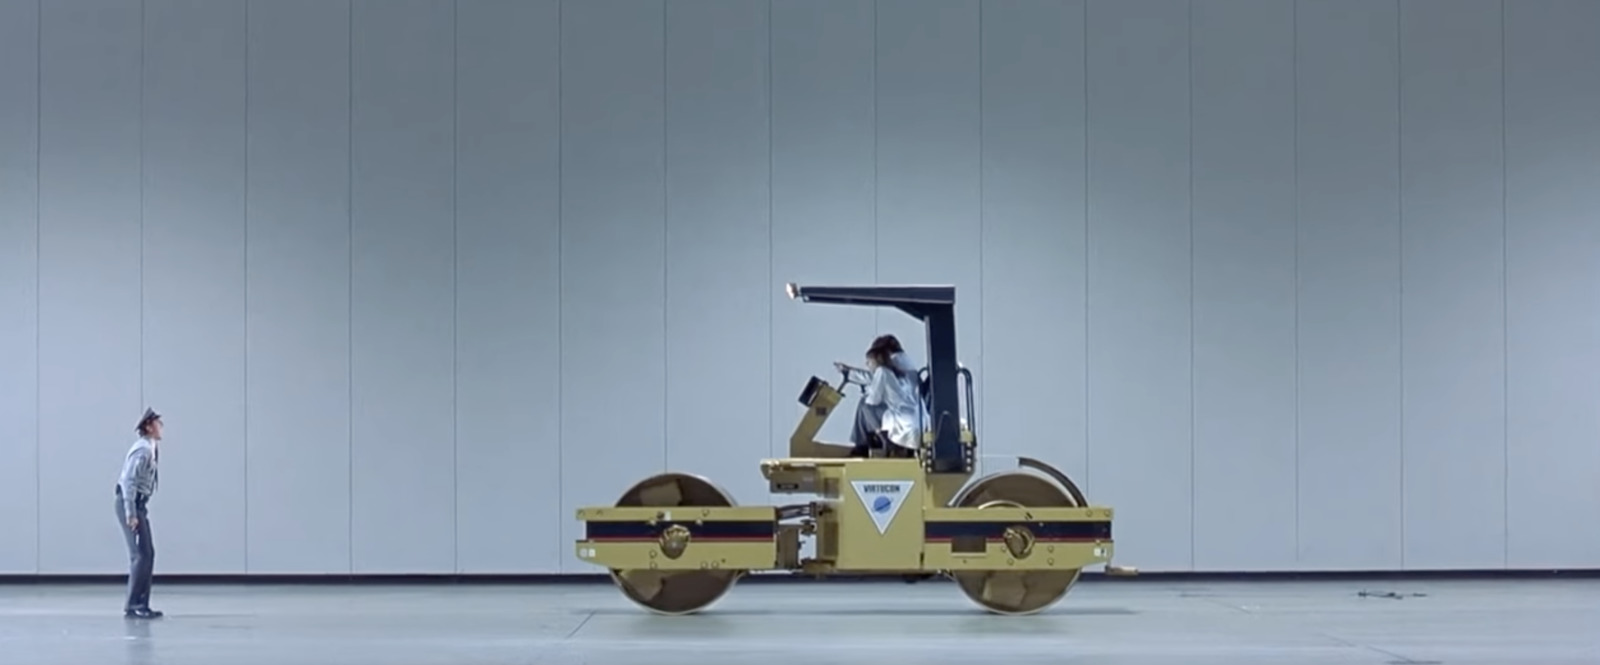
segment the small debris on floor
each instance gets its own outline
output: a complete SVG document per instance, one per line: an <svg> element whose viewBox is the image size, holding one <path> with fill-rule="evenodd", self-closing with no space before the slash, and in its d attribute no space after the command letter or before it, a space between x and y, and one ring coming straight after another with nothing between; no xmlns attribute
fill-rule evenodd
<svg viewBox="0 0 1600 665"><path fill-rule="evenodd" d="M1426 597L1426 594L1420 593L1401 593L1390 591L1381 591L1361 590L1357 595L1364 598L1370 597L1377 598L1397 599Z"/></svg>

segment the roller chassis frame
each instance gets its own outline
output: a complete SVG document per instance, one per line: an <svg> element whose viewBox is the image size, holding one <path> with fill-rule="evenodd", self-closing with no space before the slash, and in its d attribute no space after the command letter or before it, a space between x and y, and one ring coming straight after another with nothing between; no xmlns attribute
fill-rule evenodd
<svg viewBox="0 0 1600 665"><path fill-rule="evenodd" d="M797 287L790 285L790 297L843 304L893 305L914 315L932 305L934 316L921 316L929 329L931 350L941 347L935 333L948 334L949 359L932 352L924 389L943 375L966 378L967 416L958 429L925 432L915 458L850 457L850 446L818 441L815 436L843 399L843 388L811 376L798 400L806 409L790 440L790 456L759 462L771 494L806 496L809 500L784 505L738 506L731 495L703 477L673 471L644 479L627 490L614 506L579 508L586 535L574 544L579 559L605 568L625 596L650 612L671 615L696 613L714 603L741 578L753 572L785 571L819 578L837 574L899 576L911 580L940 574L954 579L970 599L992 613L1033 614L1056 604L1078 580L1083 568L1104 563L1109 574L1132 575L1135 570L1113 566L1112 507L1091 505L1073 481L1046 462L1019 457L1017 469L997 472L972 481L977 439L971 428L972 381L966 369L939 366L953 364L953 287ZM952 403L952 380L934 395L934 418ZM932 288L948 295L947 302L926 297ZM801 556L806 540L815 544L814 556ZM921 297L917 311L905 304L907 297ZM807 288L822 292L807 299Z"/></svg>

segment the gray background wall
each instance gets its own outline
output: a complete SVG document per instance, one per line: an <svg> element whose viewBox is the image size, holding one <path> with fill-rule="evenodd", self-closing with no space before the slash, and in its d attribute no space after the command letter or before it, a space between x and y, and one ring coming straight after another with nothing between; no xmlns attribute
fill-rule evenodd
<svg viewBox="0 0 1600 665"><path fill-rule="evenodd" d="M111 507L113 480L139 410L148 403L170 415L155 521L163 573L593 572L570 555L577 506L612 502L631 481L670 468L710 475L747 503L767 500L756 462L783 450L801 383L836 359L856 359L874 331L915 332L897 314L794 304L780 296L783 282L938 282L958 285L962 359L980 377L981 437L989 471L1020 453L1055 461L1118 513L1120 558L1148 570L1301 570L1597 567L1600 495L1600 370L1600 3L1578 0L771 0L270 0L0 0L0 312L0 573L119 572L126 564Z"/></svg>

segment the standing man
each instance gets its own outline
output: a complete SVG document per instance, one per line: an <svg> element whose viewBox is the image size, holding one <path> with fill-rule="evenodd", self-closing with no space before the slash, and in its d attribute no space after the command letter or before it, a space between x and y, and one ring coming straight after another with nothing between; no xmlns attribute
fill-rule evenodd
<svg viewBox="0 0 1600 665"><path fill-rule="evenodd" d="M150 608L149 602L155 554L147 510L147 503L157 488L158 480L158 444L162 437L162 422L160 414L147 408L136 427L139 437L128 452L120 475L116 492L116 513L123 530L130 557L130 569L125 618L152 619L161 617L163 613Z"/></svg>

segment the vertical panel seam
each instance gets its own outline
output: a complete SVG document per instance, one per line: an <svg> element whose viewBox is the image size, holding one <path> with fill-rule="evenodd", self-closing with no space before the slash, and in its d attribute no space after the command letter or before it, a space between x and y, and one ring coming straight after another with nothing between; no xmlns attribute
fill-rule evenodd
<svg viewBox="0 0 1600 665"><path fill-rule="evenodd" d="M139 65L138 120L138 184L139 272L139 383L139 407L146 407L145 383L146 322L145 311L145 231L144 227L145 217L145 162L144 155L146 119L145 106L147 25L145 0L140 0L139 11L140 20L139 27L140 44Z"/></svg>
<svg viewBox="0 0 1600 665"><path fill-rule="evenodd" d="M1083 386L1084 400L1083 404L1084 424L1083 473L1085 486L1092 486L1090 467L1090 452L1092 447L1090 439L1090 362L1089 290L1090 230L1090 106L1089 102L1090 84L1088 30L1090 0L1083 0L1081 4L1080 39L1082 70L1083 100L1082 112L1084 120L1082 134L1083 160L1083 200L1082 239L1083 255L1081 263L1083 274L1084 365Z"/></svg>
<svg viewBox="0 0 1600 665"><path fill-rule="evenodd" d="M879 283L880 256L879 241L880 194L879 172L880 168L879 154L881 141L879 135L880 115L879 85L880 53L879 44L880 40L879 29L880 0L873 0L873 23L872 32L873 54L872 79L873 121L873 206L872 210L873 224L873 284ZM877 308L873 308L872 315L874 319L874 334L881 330L881 314ZM841 390L846 387L842 385Z"/></svg>
<svg viewBox="0 0 1600 665"><path fill-rule="evenodd" d="M776 411L775 402L775 298L769 291L776 283L774 237L774 153L773 46L773 0L767 0L767 29L766 91L768 184L767 192L768 222L767 236L768 252L768 294L765 299L768 305L768 412L769 454L774 453L777 438L770 435L775 425Z"/></svg>
<svg viewBox="0 0 1600 665"><path fill-rule="evenodd" d="M43 493L42 470L42 351L42 193L43 186L42 149L43 136L42 111L43 88L42 83L43 53L43 0L36 0L36 45L35 118L35 322L35 392L34 396L35 426L35 456L34 460L35 486L35 572L42 572L42 513Z"/></svg>
<svg viewBox="0 0 1600 665"><path fill-rule="evenodd" d="M1190 416L1189 477L1191 494L1190 501L1190 568L1196 568L1196 556L1195 527L1196 513L1195 460L1196 442L1195 427L1196 423L1195 376L1195 299L1194 198L1194 61L1193 53L1194 35L1193 18L1194 2L1190 0L1188 4L1187 28L1188 48L1187 54L1188 182L1189 283L1189 402Z"/></svg>
<svg viewBox="0 0 1600 665"><path fill-rule="evenodd" d="M459 390L459 262L459 123L459 1L451 1L452 34L452 64L451 77L452 99L451 185L452 259L452 452L452 544L453 570L459 574L462 570L460 559L459 434L460 411Z"/></svg>
<svg viewBox="0 0 1600 665"><path fill-rule="evenodd" d="M556 409L557 433L556 452L557 462L556 469L558 525L566 525L565 520L559 519L565 502L564 481L564 345L565 334L564 315L564 257L563 246L564 222L564 0L556 0L557 92L556 105L557 114L556 131L557 172L556 203L557 210L556 229L556 276L557 322L556 326L557 348ZM555 543L555 561L557 571L562 571L565 561L564 538ZM557 532L565 532L565 527L558 527Z"/></svg>
<svg viewBox="0 0 1600 665"><path fill-rule="evenodd" d="M1506 135L1506 0L1501 0L1501 71L1501 149L1501 522L1502 526L1501 567L1510 570L1510 294L1508 290L1510 267L1509 225L1507 221L1510 215L1508 207L1510 185Z"/></svg>
<svg viewBox="0 0 1600 665"><path fill-rule="evenodd" d="M661 224L662 236L661 251L663 260L661 290L663 309L661 347L663 351L663 371L662 382L663 394L662 411L663 473L670 468L670 451L669 428L670 410L667 403L670 395L670 368L671 360L668 333L670 314L670 288L668 282L670 257L668 253L669 217L668 142L669 134L668 127L667 78L668 60L667 0L661 0L661 19L662 52L660 73L662 86L661 105L662 114L661 123L662 151L661 155L662 175L662 213Z"/></svg>
<svg viewBox="0 0 1600 665"><path fill-rule="evenodd" d="M354 558L355 549L354 530L354 412L354 355L353 351L354 307L353 287L354 283L354 201L353 196L354 142L354 11L355 0L347 0L347 184L347 358L347 507L347 565L351 574L355 573Z"/></svg>
<svg viewBox="0 0 1600 665"><path fill-rule="evenodd" d="M242 0L243 8L244 95L243 142L244 146L243 189L243 295L244 333L243 338L244 352L242 361L243 389L242 437L243 447L243 532L243 572L249 575L250 567L249 447L250 397L249 380L250 358L250 271L249 267L250 207L250 129L251 125L250 76L251 51L250 46L250 0Z"/></svg>
<svg viewBox="0 0 1600 665"><path fill-rule="evenodd" d="M1406 569L1406 535L1407 513L1405 484L1406 472L1406 376L1405 353L1406 347L1405 324L1405 283L1404 181L1404 45L1403 2L1395 0L1396 54L1396 113L1397 251L1399 358L1399 407L1398 422L1399 466L1400 471L1398 487L1400 515L1399 526L1399 560L1401 571Z"/></svg>
<svg viewBox="0 0 1600 665"><path fill-rule="evenodd" d="M1299 0L1293 0L1291 7L1291 25L1292 103L1293 129L1291 142L1293 159L1292 173L1294 238L1293 242L1294 302L1294 351L1295 361L1294 384L1294 471L1295 489L1294 500L1295 518L1294 522L1295 560L1297 568L1301 555L1301 485L1301 422L1300 291L1301 278L1300 263L1300 163L1299 148L1300 130L1299 31L1298 14Z"/></svg>
<svg viewBox="0 0 1600 665"><path fill-rule="evenodd" d="M978 352L980 363L983 356L988 309L983 304L985 299L984 258L986 184L985 177L985 136L984 35L984 7L988 4L986 0L979 0L977 7L977 65L978 147L977 152L978 220ZM974 387L974 397L980 401L985 392L982 387L986 373L978 373L973 379L978 385ZM968 409L980 414L979 421L987 422L976 404L969 404ZM981 457L973 460L975 468L981 466ZM975 430L974 437L978 434Z"/></svg>

